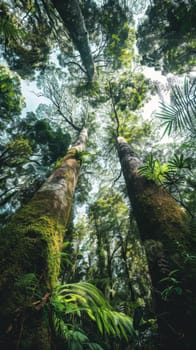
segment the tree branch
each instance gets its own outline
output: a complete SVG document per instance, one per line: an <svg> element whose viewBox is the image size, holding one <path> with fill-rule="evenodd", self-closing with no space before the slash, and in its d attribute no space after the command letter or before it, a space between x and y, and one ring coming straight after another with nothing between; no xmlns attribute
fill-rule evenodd
<svg viewBox="0 0 196 350"><path fill-rule="evenodd" d="M112 101L112 105L114 113L114 114L116 121L117 126L116 129L116 137L120 136L119 135L119 129L120 125L118 116L115 103L114 99L113 94L111 83L109 80L109 86L110 96Z"/></svg>

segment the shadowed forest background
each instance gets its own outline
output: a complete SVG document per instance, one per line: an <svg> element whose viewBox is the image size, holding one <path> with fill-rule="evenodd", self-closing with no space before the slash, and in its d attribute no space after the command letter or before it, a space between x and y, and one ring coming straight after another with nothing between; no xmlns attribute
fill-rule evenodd
<svg viewBox="0 0 196 350"><path fill-rule="evenodd" d="M27 0L0 0L0 252L0 349L5 350L174 350L195 350L196 298L196 251L195 190L196 82L195 78L196 54L196 0L190 0Z"/></svg>

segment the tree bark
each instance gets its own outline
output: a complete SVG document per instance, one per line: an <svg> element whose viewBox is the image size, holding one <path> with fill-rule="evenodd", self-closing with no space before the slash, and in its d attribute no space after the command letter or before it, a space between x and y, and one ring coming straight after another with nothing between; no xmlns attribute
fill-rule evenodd
<svg viewBox="0 0 196 350"><path fill-rule="evenodd" d="M1 261L0 272L0 347L2 350L6 349L35 350L48 350L52 348L51 343L50 310L49 302L50 296L58 278L60 267L60 257L62 245L71 210L73 196L79 174L81 162L79 158L80 153L85 149L87 138L87 130L83 129L80 134L77 143L72 146L65 157L62 160L60 165L50 176L36 193L30 202L23 207L15 214L10 222L0 235L0 257Z"/></svg>
<svg viewBox="0 0 196 350"><path fill-rule="evenodd" d="M92 56L88 38L88 33L85 24L84 18L82 14L78 0L52 0L53 4L60 16L67 29L72 40L75 46L79 52L89 80L92 80L94 75L94 64Z"/></svg>
<svg viewBox="0 0 196 350"><path fill-rule="evenodd" d="M154 308L157 318L158 318L160 349L193 349L192 347L194 337L193 324L194 324L193 311L195 303L194 292L194 274L193 270L187 273L187 269L190 267L185 258L187 253L191 251L191 239L184 211L179 207L175 201L163 188L148 180L138 174L138 168L142 165L140 161L123 138L118 137L117 142L118 153L122 169L126 184L128 194L139 229L141 238L145 246L153 288ZM162 294L171 287L173 288L171 293L165 299ZM168 274L177 269L173 276L174 280L168 279ZM167 278L165 281L161 281L162 278ZM179 274L179 279L175 276ZM180 279L177 283L174 281ZM174 289L177 287L181 289Z"/></svg>

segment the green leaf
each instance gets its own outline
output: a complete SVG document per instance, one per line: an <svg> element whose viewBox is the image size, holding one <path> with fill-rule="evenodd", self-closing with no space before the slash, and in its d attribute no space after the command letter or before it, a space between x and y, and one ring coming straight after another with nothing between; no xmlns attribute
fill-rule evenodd
<svg viewBox="0 0 196 350"><path fill-rule="evenodd" d="M139 168L139 172L138 170L139 175L145 176L147 179L152 180L156 183L162 183L166 180L166 176L169 170L168 164L164 163L165 164L161 164L159 160L153 159L153 155L151 154L147 156L146 162L147 164Z"/></svg>
<svg viewBox="0 0 196 350"><path fill-rule="evenodd" d="M182 288L180 287L176 287L175 290L178 295L182 295Z"/></svg>
<svg viewBox="0 0 196 350"><path fill-rule="evenodd" d="M70 344L70 350L83 350L83 346L79 343L75 341L72 341Z"/></svg>
<svg viewBox="0 0 196 350"><path fill-rule="evenodd" d="M95 343L87 343L86 346L91 350L104 350L99 344Z"/></svg>
<svg viewBox="0 0 196 350"><path fill-rule="evenodd" d="M162 120L161 126L165 126L164 135L167 133L169 135L173 132L187 130L191 133L195 133L195 119L196 113L195 92L195 85L196 81L195 79L191 81L187 78L185 78L183 87L177 86L177 85L172 88L172 92L171 94L173 98L172 100L172 104L170 105L163 103L160 104L161 108L161 112L155 115Z"/></svg>
<svg viewBox="0 0 196 350"><path fill-rule="evenodd" d="M90 319L96 322L98 328L101 334L105 333L107 334L111 334L118 337L123 337L127 339L128 335L132 334L133 330L132 319L124 314L117 312L113 311L110 305L107 301L103 295L96 287L89 283L85 282L78 282L80 283L67 284L58 286L54 292L51 302L55 308L55 304L58 308L58 303L62 305L61 310L63 309L65 314L69 313L82 312L86 312ZM56 304L56 299L58 302Z"/></svg>

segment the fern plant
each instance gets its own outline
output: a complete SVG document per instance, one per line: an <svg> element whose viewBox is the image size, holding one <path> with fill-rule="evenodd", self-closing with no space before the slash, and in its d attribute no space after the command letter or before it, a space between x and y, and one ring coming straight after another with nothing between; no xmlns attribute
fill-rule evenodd
<svg viewBox="0 0 196 350"><path fill-rule="evenodd" d="M124 314L119 312L113 311L110 305L99 290L91 284L86 282L81 282L77 283L60 285L56 288L51 299L51 304L54 316L54 324L56 332L66 339L67 343L75 343L79 343L78 350L83 349L83 345L92 350L101 350L102 348L96 343L91 343L85 333L79 329L79 325L76 329L77 320L82 320L84 314L95 323L101 335L105 336L110 335L128 340L128 336L134 335L134 330L131 318ZM71 345L69 344L69 348L71 349Z"/></svg>
<svg viewBox="0 0 196 350"><path fill-rule="evenodd" d="M167 132L169 136L173 132L188 130L192 134L194 134L196 130L195 120L196 114L196 79L192 80L185 78L183 87L175 85L172 89L171 98L172 96L172 103L169 105L161 102L161 112L156 114L162 121L161 126L165 126L164 136Z"/></svg>

